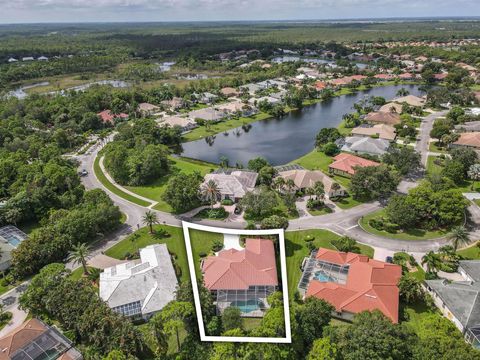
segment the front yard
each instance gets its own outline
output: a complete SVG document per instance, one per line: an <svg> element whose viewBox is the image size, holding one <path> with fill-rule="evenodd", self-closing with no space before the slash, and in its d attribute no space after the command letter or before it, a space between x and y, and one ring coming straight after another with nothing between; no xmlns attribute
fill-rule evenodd
<svg viewBox="0 0 480 360"><path fill-rule="evenodd" d="M218 167L216 165L192 159L182 158L170 157L171 164L170 164L173 170L168 175L161 178L151 184L142 186L126 186L127 189L139 195L158 202L153 209L166 212L172 212L171 207L162 199L163 193L164 193L169 179L175 174L179 172L190 173L196 171L200 172L202 176L212 171Z"/></svg>

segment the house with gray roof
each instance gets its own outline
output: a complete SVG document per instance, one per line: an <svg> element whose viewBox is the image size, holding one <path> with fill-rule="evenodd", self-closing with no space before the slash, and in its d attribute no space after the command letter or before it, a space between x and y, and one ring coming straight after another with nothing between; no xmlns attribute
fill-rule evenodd
<svg viewBox="0 0 480 360"><path fill-rule="evenodd" d="M390 141L383 139L377 139L369 137L359 136L350 136L340 140L337 144L341 149L343 151L357 154L366 154L380 156L386 153L390 145Z"/></svg>
<svg viewBox="0 0 480 360"><path fill-rule="evenodd" d="M244 197L246 193L254 190L258 174L255 172L246 170L230 169L220 169L205 175L203 186L209 181L212 180L217 184L221 195L221 200L228 199L236 201Z"/></svg>
<svg viewBox="0 0 480 360"><path fill-rule="evenodd" d="M114 311L128 317L149 319L155 313L161 310L166 304L175 299L175 292L178 284L174 268L172 264L171 257L165 244L150 245L140 250L140 259L123 263L106 269L100 274L99 291L99 295L108 305Z"/></svg>
<svg viewBox="0 0 480 360"><path fill-rule="evenodd" d="M457 328L464 334L465 340L473 346L480 349L480 260L462 260L459 263L458 273L463 277L463 281L451 281L443 279L431 280L425 280L424 286L433 299L435 304L445 317L454 323Z"/></svg>
<svg viewBox="0 0 480 360"><path fill-rule="evenodd" d="M467 122L463 124L455 125L455 130L459 131L460 132L479 132L480 130L480 121L474 121L470 122Z"/></svg>
<svg viewBox="0 0 480 360"><path fill-rule="evenodd" d="M8 225L0 228L0 271L3 271L9 268L11 264L12 255L12 251L18 247L22 241L23 241L28 237L25 233L16 227L11 225Z"/></svg>

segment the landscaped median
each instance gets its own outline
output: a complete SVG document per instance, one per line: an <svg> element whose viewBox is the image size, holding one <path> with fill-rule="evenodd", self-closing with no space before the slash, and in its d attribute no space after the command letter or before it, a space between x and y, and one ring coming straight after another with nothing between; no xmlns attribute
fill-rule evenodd
<svg viewBox="0 0 480 360"><path fill-rule="evenodd" d="M106 188L113 193L125 199L126 200L141 206L147 207L151 205L151 203L138 198L121 190L107 179L100 166L100 159L97 155L94 162L94 172L96 177L102 184Z"/></svg>
<svg viewBox="0 0 480 360"><path fill-rule="evenodd" d="M370 222L372 220L380 220L386 216L385 210L382 209L364 216L359 220L359 224L362 228L364 230L369 233L387 238L415 241L435 239L439 238L444 237L449 233L445 230L437 230L431 231L420 229L411 229L406 231L394 230L390 232L385 230L379 230L373 227Z"/></svg>

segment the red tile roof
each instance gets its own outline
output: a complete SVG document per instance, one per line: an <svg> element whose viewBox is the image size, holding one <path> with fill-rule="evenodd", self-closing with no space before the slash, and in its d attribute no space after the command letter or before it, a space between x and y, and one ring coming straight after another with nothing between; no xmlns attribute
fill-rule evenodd
<svg viewBox="0 0 480 360"><path fill-rule="evenodd" d="M401 118L399 114L397 113L392 112L388 111L389 112L376 111L378 112L372 112L368 113L365 117L365 120L369 122L381 123L391 125L401 124Z"/></svg>
<svg viewBox="0 0 480 360"><path fill-rule="evenodd" d="M359 167L378 166L381 164L380 163L362 158L354 155L345 153L341 153L333 158L334 162L328 166L330 168L342 171L352 175L355 174L355 167Z"/></svg>
<svg viewBox="0 0 480 360"><path fill-rule="evenodd" d="M378 74L374 75L374 78L384 80L390 80L394 78L394 76L390 74Z"/></svg>
<svg viewBox="0 0 480 360"><path fill-rule="evenodd" d="M244 250L231 249L220 251L217 256L211 256L205 259L202 268L204 275L204 284L210 290L234 290L247 289L251 286L257 285L270 286L277 286L278 284L274 246L272 240L262 239L246 239Z"/></svg>
<svg viewBox="0 0 480 360"><path fill-rule="evenodd" d="M444 80L448 75L448 73L437 73L439 74L434 74L434 79L437 80Z"/></svg>
<svg viewBox="0 0 480 360"><path fill-rule="evenodd" d="M306 296L314 296L325 300L332 304L338 312L343 311L352 313L356 313L367 310L371 311L377 309L383 313L395 323L398 323L399 295L399 290L397 285L402 275L402 271L400 266L370 259L366 256L357 254L339 252L322 248L318 251L316 259L340 265L350 264L346 284L341 284L330 282L322 282L315 280L311 281L307 290Z"/></svg>
<svg viewBox="0 0 480 360"><path fill-rule="evenodd" d="M120 118L124 119L128 118L128 115L124 113L114 114L109 110L105 110L97 114L101 119L103 123L108 123L106 122L113 124L115 118Z"/></svg>
<svg viewBox="0 0 480 360"><path fill-rule="evenodd" d="M315 84L316 89L318 90L322 90L326 88L327 87L327 83L323 81L317 81Z"/></svg>

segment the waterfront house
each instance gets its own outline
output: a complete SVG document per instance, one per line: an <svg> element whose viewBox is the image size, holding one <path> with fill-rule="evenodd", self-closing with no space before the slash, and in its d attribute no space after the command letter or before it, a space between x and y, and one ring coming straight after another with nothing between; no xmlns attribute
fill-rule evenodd
<svg viewBox="0 0 480 360"><path fill-rule="evenodd" d="M358 127L352 129L351 134L355 136L375 137L386 140L391 141L395 139L396 135L395 128L392 126L384 124L378 124L371 126L365 124Z"/></svg>
<svg viewBox="0 0 480 360"><path fill-rule="evenodd" d="M227 97L235 97L239 95L239 93L235 88L229 87L224 87L226 88L222 88L220 91L221 94Z"/></svg>
<svg viewBox="0 0 480 360"><path fill-rule="evenodd" d="M344 139L337 145L341 145L341 151L342 151L360 154L366 154L378 156L385 154L390 146L390 141L384 139L376 138L361 136L351 136Z"/></svg>
<svg viewBox="0 0 480 360"><path fill-rule="evenodd" d="M169 252L165 244L150 245L140 250L140 259L126 262L112 267L107 268L100 274L99 289L99 295L108 305L114 311L128 317L148 319L163 308L166 304L175 299L175 292L178 284L175 272Z"/></svg>
<svg viewBox="0 0 480 360"><path fill-rule="evenodd" d="M402 104L401 104L394 102L390 102L385 104L379 108L378 112L387 112L401 114L402 112Z"/></svg>
<svg viewBox="0 0 480 360"><path fill-rule="evenodd" d="M218 169L212 173L206 174L204 178L204 184L211 180L215 182L220 190L221 200L228 199L235 201L237 201L244 197L246 193L254 190L258 174L255 172L247 170L229 169Z"/></svg>
<svg viewBox="0 0 480 360"><path fill-rule="evenodd" d="M354 155L345 153L341 153L333 158L334 161L329 165L329 171L331 174L342 175L340 176L350 177L355 174L356 168L359 167L380 166L380 163L362 158Z"/></svg>
<svg viewBox="0 0 480 360"><path fill-rule="evenodd" d="M405 95L407 96L400 97L393 100L392 101L400 104L405 103L406 103L411 106L422 107L425 105L425 99L421 97L419 97L412 95Z"/></svg>
<svg viewBox="0 0 480 360"><path fill-rule="evenodd" d="M325 197L329 198L336 197L341 197L346 195L346 191L345 188L337 183L339 186L337 187L333 185L336 184L334 180L319 170L313 171L302 169L295 169L291 170L281 171L277 175L287 180L291 180L294 182L296 190L304 191L308 188L313 188L318 181L323 184L325 192Z"/></svg>
<svg viewBox="0 0 480 360"><path fill-rule="evenodd" d="M198 126L194 119L188 117L172 116L168 116L161 118L157 119L157 123L161 126L166 126L175 127L177 126L181 128L183 132L188 131Z"/></svg>
<svg viewBox="0 0 480 360"><path fill-rule="evenodd" d="M436 306L445 317L454 323L457 328L464 334L465 340L473 346L480 349L480 260L459 260L458 273L461 275L462 281L449 281L444 279L430 280L425 280L425 288L432 297Z"/></svg>
<svg viewBox="0 0 480 360"><path fill-rule="evenodd" d="M395 112L390 112L379 111L375 112L371 112L366 115L364 119L368 122L376 124L380 123L383 124L392 125L390 126L396 125L401 123L401 119L399 114Z"/></svg>
<svg viewBox="0 0 480 360"><path fill-rule="evenodd" d="M321 248L317 252L313 252L310 257L304 259L302 266L302 275L298 287L299 292L305 298L312 296L326 301L333 305L335 309L332 316L351 321L355 314L365 311L379 310L394 323L398 323L399 299L399 290L397 285L402 275L402 270L399 265L391 264L376 260L370 259L365 255L342 252Z"/></svg>
<svg viewBox="0 0 480 360"><path fill-rule="evenodd" d="M233 249L222 250L216 255L207 257L201 264L201 268L205 287L211 292L217 310L217 314L221 314L227 307L235 307L239 308L243 317L262 317L265 310L269 308L267 297L277 290L278 284L275 251L273 241L268 239L260 239L246 238L245 243L245 248L241 250Z"/></svg>

